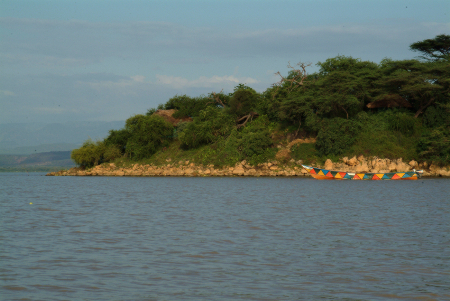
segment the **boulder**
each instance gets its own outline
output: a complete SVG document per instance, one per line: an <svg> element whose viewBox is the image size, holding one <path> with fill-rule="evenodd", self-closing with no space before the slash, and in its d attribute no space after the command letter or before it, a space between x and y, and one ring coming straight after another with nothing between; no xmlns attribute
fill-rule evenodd
<svg viewBox="0 0 450 301"><path fill-rule="evenodd" d="M192 176L194 174L194 170L191 168L189 168L184 171L185 175L190 176Z"/></svg>
<svg viewBox="0 0 450 301"><path fill-rule="evenodd" d="M257 174L255 173L257 173L255 169L251 168L253 169L249 169L247 172L247 174L252 176L255 175Z"/></svg>
<svg viewBox="0 0 450 301"><path fill-rule="evenodd" d="M445 177L450 177L450 170L445 170L444 168L440 170L439 170L438 174L440 175L438 176Z"/></svg>
<svg viewBox="0 0 450 301"><path fill-rule="evenodd" d="M369 167L367 163L365 162L362 163L357 165L355 169L355 172L365 172L369 171Z"/></svg>
<svg viewBox="0 0 450 301"><path fill-rule="evenodd" d="M414 160L412 160L408 163L411 168L419 167L418 166L418 162Z"/></svg>
<svg viewBox="0 0 450 301"><path fill-rule="evenodd" d="M327 170L333 170L334 164L333 166L333 162L329 159L327 159L324 165L324 168Z"/></svg>
<svg viewBox="0 0 450 301"><path fill-rule="evenodd" d="M235 175L244 175L245 171L242 167L239 166L239 167L234 168L232 172L234 176Z"/></svg>
<svg viewBox="0 0 450 301"><path fill-rule="evenodd" d="M350 159L347 161L347 165L352 166L356 166L358 162L356 156L354 156L354 157Z"/></svg>

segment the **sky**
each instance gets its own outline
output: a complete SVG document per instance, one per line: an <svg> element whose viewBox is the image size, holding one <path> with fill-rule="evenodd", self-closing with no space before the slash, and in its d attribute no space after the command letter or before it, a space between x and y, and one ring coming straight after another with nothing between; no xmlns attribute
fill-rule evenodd
<svg viewBox="0 0 450 301"><path fill-rule="evenodd" d="M135 114L142 114L177 95L199 96L222 91L228 93L241 82L261 92L280 79L274 73L288 74L288 64L313 63L306 71L312 73L318 70L317 63L339 55L343 55L379 63L383 58L410 59L420 55L409 50L409 44L443 34L450 34L450 0L300 0L290 1L242 0L238 1L128 0L39 0L0 0L0 123L110 121L124 120Z"/></svg>

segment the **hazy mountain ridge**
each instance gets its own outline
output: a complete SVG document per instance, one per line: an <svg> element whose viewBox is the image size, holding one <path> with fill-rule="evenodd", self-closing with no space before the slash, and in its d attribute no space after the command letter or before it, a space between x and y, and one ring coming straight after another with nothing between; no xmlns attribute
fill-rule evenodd
<svg viewBox="0 0 450 301"><path fill-rule="evenodd" d="M46 167L48 168L57 166L60 167L72 167L76 164L70 159L70 155L71 151L57 151L55 152L47 152L28 155L0 155L0 168L13 168L36 167Z"/></svg>
<svg viewBox="0 0 450 301"><path fill-rule="evenodd" d="M39 146L39 151L36 147L34 152L42 152L70 150L80 146L86 140L90 138L94 140L106 138L110 129L121 129L124 125L125 121L113 121L109 122L95 121L87 121L85 122L49 123L14 123L0 124L0 153L17 154L28 154L33 153L32 147Z"/></svg>
<svg viewBox="0 0 450 301"><path fill-rule="evenodd" d="M33 146L25 146L12 148L8 148L0 149L0 155L27 155L47 152L60 151L70 151L74 149L78 148L83 144L65 143L58 143L54 144L45 144Z"/></svg>

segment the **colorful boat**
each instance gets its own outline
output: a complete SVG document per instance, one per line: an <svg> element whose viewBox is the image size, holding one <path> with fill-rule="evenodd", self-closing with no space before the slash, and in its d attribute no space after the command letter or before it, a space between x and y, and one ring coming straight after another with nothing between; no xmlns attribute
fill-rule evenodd
<svg viewBox="0 0 450 301"><path fill-rule="evenodd" d="M360 173L346 172L334 171L312 167L311 166L301 165L306 169L310 175L316 179L327 180L416 180L422 176L423 170L415 170L408 172L400 172L378 173Z"/></svg>

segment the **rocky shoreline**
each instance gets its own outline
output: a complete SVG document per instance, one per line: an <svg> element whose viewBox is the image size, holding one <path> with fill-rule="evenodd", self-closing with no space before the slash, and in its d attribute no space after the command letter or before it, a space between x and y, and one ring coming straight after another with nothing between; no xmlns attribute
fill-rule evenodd
<svg viewBox="0 0 450 301"><path fill-rule="evenodd" d="M212 165L205 166L193 164L188 161L181 161L173 164L169 158L166 165L162 166L157 166L149 164L135 164L128 167L123 167L117 166L113 163L106 163L90 169L73 168L71 169L48 173L47 176L186 176L190 177L203 176L242 176L257 177L261 176L265 177L282 176L294 177L295 176L309 176L306 170L301 166L302 161L291 160L286 163L281 163L278 161L273 161L253 166L249 165L245 160L231 167L216 168ZM442 167L424 162L420 163L413 160L408 163L403 162L402 158L394 160L376 158L366 158L360 156L351 158L345 157L334 163L329 159L321 166L315 166L331 170L353 172L370 172L375 173L398 172L411 171L414 169L424 169L423 176L434 177L450 177L450 167Z"/></svg>

